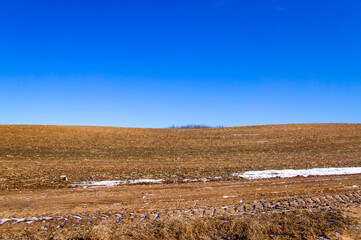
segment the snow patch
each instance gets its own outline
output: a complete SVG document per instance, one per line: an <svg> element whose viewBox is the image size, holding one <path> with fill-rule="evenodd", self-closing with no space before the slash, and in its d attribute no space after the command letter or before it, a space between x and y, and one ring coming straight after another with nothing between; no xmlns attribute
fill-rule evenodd
<svg viewBox="0 0 361 240"><path fill-rule="evenodd" d="M160 183L164 182L164 179L139 179L135 180L130 180L124 184L128 183L129 184L145 183Z"/></svg>
<svg viewBox="0 0 361 240"><path fill-rule="evenodd" d="M48 220L52 219L52 217L45 217L39 218L35 217L32 217L28 218L8 218L0 219L0 225L1 225L6 222L10 221L14 221L13 224L26 221L32 223L33 221Z"/></svg>
<svg viewBox="0 0 361 240"><path fill-rule="evenodd" d="M71 184L71 186L75 187L79 186L77 187L113 187L118 185L122 182L118 180L110 180L108 181L83 181L85 182Z"/></svg>
<svg viewBox="0 0 361 240"><path fill-rule="evenodd" d="M11 219L6 218L4 219L0 219L0 225L8 221L13 220Z"/></svg>
<svg viewBox="0 0 361 240"><path fill-rule="evenodd" d="M223 196L223 198L233 198L238 196Z"/></svg>
<svg viewBox="0 0 361 240"><path fill-rule="evenodd" d="M123 181L117 180L97 181L82 181L84 182L70 184L71 187L95 188L96 187L114 187L119 185L130 184L149 183L163 183L164 181L164 179L139 179L135 180L129 180Z"/></svg>
<svg viewBox="0 0 361 240"><path fill-rule="evenodd" d="M202 182L200 181L205 182L209 181L210 180L206 178L200 179L189 179L185 178L184 180L183 178L183 182Z"/></svg>
<svg viewBox="0 0 361 240"><path fill-rule="evenodd" d="M290 178L300 176L306 177L311 176L315 176L338 175L361 174L361 167L347 167L345 168L322 168L304 169L300 169L296 170L292 169L274 170L249 171L240 174L238 173L233 173L232 176L237 177L241 177L247 179L263 179L280 177L281 178Z"/></svg>

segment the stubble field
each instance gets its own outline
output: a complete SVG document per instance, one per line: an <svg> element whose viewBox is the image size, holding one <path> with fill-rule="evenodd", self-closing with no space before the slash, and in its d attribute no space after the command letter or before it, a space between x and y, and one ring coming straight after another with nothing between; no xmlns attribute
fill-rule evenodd
<svg viewBox="0 0 361 240"><path fill-rule="evenodd" d="M51 238L55 236L66 238L83 238L96 239L98 228L109 234L100 238L124 237L131 238L204 238L216 239L224 237L232 239L245 238L261 239L265 236L271 239L288 239L293 234L295 240L307 235L309 239L325 236L335 239L348 236L357 239L360 233L357 229L361 196L361 175L321 176L249 180L238 177L233 174L253 170L324 168L333 167L359 167L361 162L361 124L300 124L203 129L147 129L96 127L54 126L26 126L6 125L0 126L0 235L5 238ZM118 181L114 187L90 187L90 181ZM216 222L221 226L225 222L235 226L233 230L224 228L225 233L210 232ZM276 229L257 228L258 224L273 221L281 227ZM299 229L294 221L300 217L299 221L312 222L307 229ZM175 226L181 229L175 235L164 235L161 230L167 228L171 234ZM281 226L294 222L294 227L288 232ZM329 228L325 227L331 221L338 222ZM60 175L66 175L67 181L61 180ZM158 182L142 181L145 179L157 180ZM114 236L113 231L124 234ZM254 226L246 226L254 220ZM204 232L196 228L201 225Z"/></svg>

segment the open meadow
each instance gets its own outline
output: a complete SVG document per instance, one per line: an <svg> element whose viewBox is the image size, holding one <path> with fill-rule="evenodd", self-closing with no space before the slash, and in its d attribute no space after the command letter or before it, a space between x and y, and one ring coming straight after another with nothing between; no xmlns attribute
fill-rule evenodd
<svg viewBox="0 0 361 240"><path fill-rule="evenodd" d="M361 124L295 124L221 128L181 129L155 129L99 127L0 125L0 237L6 239L165 239L346 239L361 239L359 222L361 215L361 174L346 172L361 166ZM318 172L314 174L300 176L246 177L246 171L301 169ZM331 169L345 169L345 173L334 174L329 170L311 170L316 168Z"/></svg>

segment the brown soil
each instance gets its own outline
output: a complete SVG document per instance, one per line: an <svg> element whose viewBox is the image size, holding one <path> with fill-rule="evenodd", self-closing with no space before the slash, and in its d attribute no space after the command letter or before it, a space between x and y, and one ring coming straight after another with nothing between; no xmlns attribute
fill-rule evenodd
<svg viewBox="0 0 361 240"><path fill-rule="evenodd" d="M148 129L97 127L54 126L24 126L4 125L0 126L0 189L17 189L57 188L69 185L60 181L60 176L64 174L68 177L70 182L86 181L91 176L94 180L137 179L142 178L165 179L169 182L179 182L186 178L197 179L207 177L223 176L223 181L229 179L232 173L248 170L295 168L361 166L361 124L304 124L302 125L281 125L204 129Z"/></svg>
<svg viewBox="0 0 361 240"><path fill-rule="evenodd" d="M240 224L239 221L250 222L249 218L256 218L255 223L269 224L274 219L279 219L273 224L289 224L291 219L308 222L315 221L315 225L303 230L295 222L294 239L306 237L298 231L312 231L306 239L318 239L317 236L326 236L332 239L358 239L361 235L356 222L348 221L347 217L360 219L361 187L361 175L300 177L288 179L248 180L232 177L231 173L249 170L299 168L361 166L361 124L315 124L311 125L286 125L207 129L141 129L89 127L37 126L0 126L0 219L10 219L0 224L0 237L37 239L37 232L44 238L63 239L76 237L97 239L96 234L108 231L111 239L117 239L112 231L122 232L130 238L164 238L159 228L187 226L187 234L192 232L200 224L211 229L220 224L225 221L239 227L228 231L233 234L240 231L251 231L252 227ZM110 188L71 188L70 183L88 180L89 176L96 180L117 180L147 178L167 180L165 184L124 185ZM274 234L272 228L263 228L253 236L267 236L271 239L291 239L293 234L283 228ZM183 178L198 179L207 178L211 181L183 183ZM140 224L147 227L145 232L129 231ZM169 235L172 239L190 239L189 235ZM210 239L222 239L222 234L209 232ZM331 221L340 222L337 226L329 228L324 226ZM60 175L66 175L69 181L61 181ZM236 235L230 235L225 239L234 239ZM83 235L79 235L79 229L83 229ZM241 235L248 239L250 235ZM15 219L26 218L21 221Z"/></svg>
<svg viewBox="0 0 361 240"><path fill-rule="evenodd" d="M98 226L107 226L110 234L115 230L118 234L126 228L130 228L122 234L130 234L133 239L139 239L138 234L143 234L143 239L163 238L158 231L153 229L161 226L170 228L175 232L173 221L185 221L193 227L197 226L201 220L207 222L203 224L214 226L211 219L217 222L220 218L224 221L240 221L244 223L251 221L246 219L256 217L256 221L264 221L265 226L272 226L272 219L277 219L285 213L290 219L281 220L288 222L287 231L281 227L276 234L269 230L261 228L255 232L253 238L249 236L250 226L237 226L241 229L233 229L232 235L246 230L248 237L243 239L265 239L256 237L269 234L278 236L270 239L289 239L293 236L289 231L293 232L295 239L303 239L302 236L310 236L306 239L320 239L316 236L325 236L337 239L353 236L353 240L361 236L358 220L354 223L345 216L360 219L361 192L359 188L361 181L361 175L348 175L350 176L300 178L253 181L191 183L187 184L171 184L120 186L111 188L28 190L3 192L0 198L0 219L10 219L0 225L0 235L10 239L18 234L32 238L41 231L41 236L64 235L73 238L81 236L92 236L92 230ZM343 218L344 224L335 226L331 225L320 232L318 228L337 222L339 218ZM156 231L154 238L148 236L146 226ZM313 225L307 226L291 219L297 218ZM141 233L137 230L141 224L145 224ZM268 215L267 219L259 220L264 214ZM327 217L327 221L317 217ZM82 229L82 235L79 235L79 229ZM220 235L213 239L221 239ZM183 238L171 237L175 239ZM281 225L285 223L276 223Z"/></svg>

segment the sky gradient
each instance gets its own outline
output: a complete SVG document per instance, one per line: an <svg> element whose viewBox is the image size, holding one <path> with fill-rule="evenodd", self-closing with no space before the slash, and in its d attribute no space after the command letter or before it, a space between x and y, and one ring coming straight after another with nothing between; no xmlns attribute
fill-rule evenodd
<svg viewBox="0 0 361 240"><path fill-rule="evenodd" d="M272 0L238 1L234 0L182 1L175 0L161 1L72 1L6 0L0 2L0 124L31 124L90 125L132 127L167 127L172 125L197 124L232 126L267 124L302 123L361 123L361 0L300 1Z"/></svg>

